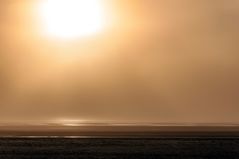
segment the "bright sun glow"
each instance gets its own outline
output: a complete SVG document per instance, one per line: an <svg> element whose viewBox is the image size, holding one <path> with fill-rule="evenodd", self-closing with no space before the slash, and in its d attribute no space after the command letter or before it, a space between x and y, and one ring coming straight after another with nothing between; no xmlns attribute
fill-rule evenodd
<svg viewBox="0 0 239 159"><path fill-rule="evenodd" d="M44 0L41 6L41 13L46 30L48 35L60 38L76 38L90 35L95 34L99 32L103 29L104 25L104 16L103 12L104 10L102 4L102 0Z"/></svg>

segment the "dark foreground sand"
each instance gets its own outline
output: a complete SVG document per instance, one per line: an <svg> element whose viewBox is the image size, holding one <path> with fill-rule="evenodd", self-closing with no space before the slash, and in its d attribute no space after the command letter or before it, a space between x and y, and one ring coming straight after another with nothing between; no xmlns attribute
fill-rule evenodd
<svg viewBox="0 0 239 159"><path fill-rule="evenodd" d="M0 138L0 158L3 159L179 159L222 159L239 159L239 138L235 137L171 137L166 137L152 138L149 136L146 138L61 138L26 138Z"/></svg>
<svg viewBox="0 0 239 159"><path fill-rule="evenodd" d="M206 125L202 126L184 125L182 126L162 125L103 125L92 124L92 125L71 126L53 125L10 125L0 125L0 159L178 159L219 159L223 158L228 159L239 159L239 127L236 125L228 125L224 126L220 125Z"/></svg>

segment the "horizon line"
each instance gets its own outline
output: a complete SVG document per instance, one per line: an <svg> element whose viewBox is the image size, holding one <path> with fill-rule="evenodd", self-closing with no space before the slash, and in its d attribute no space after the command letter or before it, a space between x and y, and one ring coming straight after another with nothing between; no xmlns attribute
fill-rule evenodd
<svg viewBox="0 0 239 159"><path fill-rule="evenodd" d="M218 122L212 123L186 122L143 122L1 122L0 120L0 126L53 126L72 127L91 126L150 126L154 127L167 126L193 126L191 127L203 126L208 127L206 126L218 127L223 126L221 127L234 126L238 126L239 128L239 123L227 122L221 122L223 123Z"/></svg>

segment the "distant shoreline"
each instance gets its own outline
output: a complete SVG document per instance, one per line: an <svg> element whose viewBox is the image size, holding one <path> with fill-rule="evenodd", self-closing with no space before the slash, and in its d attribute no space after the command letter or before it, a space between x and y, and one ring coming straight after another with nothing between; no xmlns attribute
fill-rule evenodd
<svg viewBox="0 0 239 159"><path fill-rule="evenodd" d="M239 126L235 125L235 126L222 126L217 125L197 126L185 126L180 125L176 126L177 125L171 126L172 125L166 126L167 125L162 126L142 125L143 126L138 125L132 126L134 125L95 125L90 125L74 126L52 125L38 125L34 126L24 125L0 126L0 137L22 137L26 136L31 137L39 137L43 136L48 137L104 137L165 137L172 137L203 136L230 136L239 137Z"/></svg>

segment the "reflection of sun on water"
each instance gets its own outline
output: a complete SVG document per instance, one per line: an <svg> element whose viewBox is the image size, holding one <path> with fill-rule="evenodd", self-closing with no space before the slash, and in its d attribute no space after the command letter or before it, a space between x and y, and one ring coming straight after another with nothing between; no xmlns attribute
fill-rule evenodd
<svg viewBox="0 0 239 159"><path fill-rule="evenodd" d="M103 4L102 0L44 0L40 8L41 15L48 35L60 38L75 38L94 34L99 32L103 29L104 25L104 16L103 12L104 12Z"/></svg>
<svg viewBox="0 0 239 159"><path fill-rule="evenodd" d="M56 119L58 120L54 120L53 123L62 125L63 126L75 127L76 126L83 126L88 124L86 123L90 122L86 120L74 119Z"/></svg>

